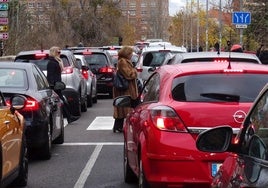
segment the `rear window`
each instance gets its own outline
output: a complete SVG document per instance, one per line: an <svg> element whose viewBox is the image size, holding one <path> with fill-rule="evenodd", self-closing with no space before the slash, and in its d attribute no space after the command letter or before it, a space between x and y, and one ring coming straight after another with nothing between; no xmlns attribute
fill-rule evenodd
<svg viewBox="0 0 268 188"><path fill-rule="evenodd" d="M108 65L108 62L106 56L103 54L92 54L88 55L85 55L86 60L89 65L89 66L94 65L99 65L104 66Z"/></svg>
<svg viewBox="0 0 268 188"><path fill-rule="evenodd" d="M198 102L253 102L257 96L268 80L268 75L262 74L205 74L203 75L194 75L175 78L172 85L172 95L173 99L177 101Z"/></svg>
<svg viewBox="0 0 268 188"><path fill-rule="evenodd" d="M20 56L16 57L15 62L25 62L32 63L39 67L41 69L39 70L45 71L47 70L47 66L49 59L48 60L48 55L45 57L37 57L34 55L27 55L23 56ZM70 65L70 64L66 56L62 55L61 54L61 58L63 62L64 66L65 67L71 66Z"/></svg>
<svg viewBox="0 0 268 188"><path fill-rule="evenodd" d="M161 51L149 52L145 54L144 52L143 57L143 66L157 67L162 65L164 61L167 54L172 54L181 53L179 52L172 51L166 50Z"/></svg>
<svg viewBox="0 0 268 188"><path fill-rule="evenodd" d="M1 87L6 88L22 88L24 89L28 87L26 73L24 70L18 69L1 68L0 71L0 89Z"/></svg>

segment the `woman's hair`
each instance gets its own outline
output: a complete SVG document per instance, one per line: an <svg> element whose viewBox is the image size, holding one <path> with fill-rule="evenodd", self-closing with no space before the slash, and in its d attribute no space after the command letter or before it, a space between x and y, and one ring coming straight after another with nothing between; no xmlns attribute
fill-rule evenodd
<svg viewBox="0 0 268 188"><path fill-rule="evenodd" d="M131 55L134 51L132 47L128 46L125 46L121 48L118 53L118 57L120 58L121 57L126 58L130 57L128 56Z"/></svg>
<svg viewBox="0 0 268 188"><path fill-rule="evenodd" d="M60 51L60 47L54 46L52 47L51 47L49 51L49 55L53 57L57 57L59 55Z"/></svg>

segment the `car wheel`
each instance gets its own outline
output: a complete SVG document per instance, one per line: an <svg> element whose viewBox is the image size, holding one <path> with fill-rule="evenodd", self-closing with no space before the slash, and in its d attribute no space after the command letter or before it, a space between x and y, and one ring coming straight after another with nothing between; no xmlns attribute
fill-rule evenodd
<svg viewBox="0 0 268 188"><path fill-rule="evenodd" d="M12 184L12 185L19 186L25 186L27 185L28 175L28 153L26 145L26 140L25 135L22 140L22 146L20 156L19 168L19 172L18 176L14 181Z"/></svg>
<svg viewBox="0 0 268 188"><path fill-rule="evenodd" d="M64 123L63 114L61 117L61 132L59 136L52 142L55 144L63 144L64 142Z"/></svg>
<svg viewBox="0 0 268 188"><path fill-rule="evenodd" d="M84 97L86 98L82 100L82 99L80 100L84 102L82 103L81 104L81 110L82 112L86 112L87 110L87 97Z"/></svg>
<svg viewBox="0 0 268 188"><path fill-rule="evenodd" d="M92 102L93 100L93 103L97 103L97 93L94 98L93 96Z"/></svg>
<svg viewBox="0 0 268 188"><path fill-rule="evenodd" d="M148 181L147 181L145 176L143 172L143 170L142 161L140 157L139 162L139 181L138 179L139 188L148 188L150 187Z"/></svg>
<svg viewBox="0 0 268 188"><path fill-rule="evenodd" d="M52 141L51 132L50 134L50 129L46 132L48 132L47 135L46 141L44 145L40 148L40 158L44 159L45 160L49 160L51 157L51 153ZM49 125L48 126L49 128Z"/></svg>
<svg viewBox="0 0 268 188"><path fill-rule="evenodd" d="M89 95L87 95L87 105L88 107L92 107L93 101L92 97L92 93L91 91Z"/></svg>
<svg viewBox="0 0 268 188"><path fill-rule="evenodd" d="M127 183L132 183L137 181L137 177L132 170L129 165L126 149L126 145L124 142L124 181Z"/></svg>

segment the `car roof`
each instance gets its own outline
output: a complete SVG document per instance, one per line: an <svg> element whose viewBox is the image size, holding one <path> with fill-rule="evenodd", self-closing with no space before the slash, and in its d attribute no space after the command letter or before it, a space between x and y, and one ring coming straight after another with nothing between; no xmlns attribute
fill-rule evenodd
<svg viewBox="0 0 268 188"><path fill-rule="evenodd" d="M166 46L151 46L143 48L142 53L147 52L151 52L164 50L168 50L181 52L185 52L187 51L186 48L172 45L168 45Z"/></svg>
<svg viewBox="0 0 268 188"><path fill-rule="evenodd" d="M19 62L9 61L2 61L4 62L0 62L0 67L9 68L16 68L23 69L27 69L27 70L33 66L33 65L34 64L21 62L17 63Z"/></svg>
<svg viewBox="0 0 268 188"><path fill-rule="evenodd" d="M16 57L22 55L26 55L40 53L45 53L49 54L49 50L47 49L43 49L45 50L35 50L21 51L16 55ZM70 54L73 52L69 51L71 50L61 49L61 54L68 55L66 54Z"/></svg>
<svg viewBox="0 0 268 188"><path fill-rule="evenodd" d="M176 56L180 56L177 58L181 60L190 59L200 59L217 58L238 58L242 60L243 59L249 59L258 61L261 65L261 63L258 57L254 54L245 53L233 52L219 52L221 53L215 52L186 52L188 53L184 53L176 54Z"/></svg>
<svg viewBox="0 0 268 188"><path fill-rule="evenodd" d="M268 73L268 69L267 65L248 63L231 63L230 65L231 69L228 69L229 63L226 62L222 63L201 62L195 62L197 63L174 64L170 65L164 65L157 69L156 71L158 72L162 72L165 77L172 77L171 75L175 76L181 74L195 74L216 73L222 73L225 69L225 71L236 72L244 71L246 73L260 73L266 74Z"/></svg>

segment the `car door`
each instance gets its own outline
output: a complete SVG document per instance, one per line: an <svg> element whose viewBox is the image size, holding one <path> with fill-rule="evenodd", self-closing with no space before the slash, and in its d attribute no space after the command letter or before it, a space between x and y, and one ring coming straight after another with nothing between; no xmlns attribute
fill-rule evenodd
<svg viewBox="0 0 268 188"><path fill-rule="evenodd" d="M268 173L268 117L268 92L266 91L262 96L255 104L250 113L245 121L244 126L245 131L241 132L243 133L241 142L242 146L241 150L243 154L240 161L242 161L243 171L244 183L251 187L268 187L268 181L267 177ZM236 166L241 166L240 164Z"/></svg>
<svg viewBox="0 0 268 188"><path fill-rule="evenodd" d="M21 123L17 117L16 114L12 114L9 107L5 105L3 96L0 93L0 130L1 148L1 152L0 150L2 156L1 158L2 166L2 170L3 176L5 176L15 170L19 164L21 145L23 131L23 127L19 124Z"/></svg>

